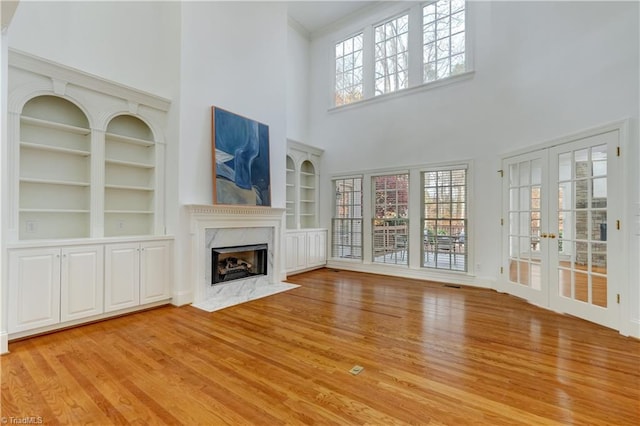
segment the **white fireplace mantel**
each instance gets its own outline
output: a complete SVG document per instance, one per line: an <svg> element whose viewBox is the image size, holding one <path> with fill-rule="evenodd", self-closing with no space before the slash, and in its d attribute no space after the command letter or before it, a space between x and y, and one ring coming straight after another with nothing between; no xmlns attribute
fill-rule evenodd
<svg viewBox="0 0 640 426"><path fill-rule="evenodd" d="M279 282L286 279L286 273L282 264L284 260L282 254L284 235L284 227L285 209L279 208L247 206L211 205L185 205L190 225L191 247L188 283L192 286L189 294L184 294L183 300L175 301L179 305L194 302L201 293L199 289L204 288L206 284L205 272L208 266L206 262L206 229L245 228L273 228L273 247L269 249L273 256L273 270L270 276L272 281Z"/></svg>

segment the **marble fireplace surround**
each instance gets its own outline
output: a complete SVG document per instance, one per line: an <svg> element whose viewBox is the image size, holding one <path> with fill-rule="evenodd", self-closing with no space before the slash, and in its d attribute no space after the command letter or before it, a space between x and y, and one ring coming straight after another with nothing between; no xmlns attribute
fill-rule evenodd
<svg viewBox="0 0 640 426"><path fill-rule="evenodd" d="M284 234L284 209L264 207L242 206L186 205L190 223L191 243L191 251L190 282L193 286L192 290L194 306L200 307L212 298L225 298L230 300L228 306L238 303L237 298L250 300L246 293L259 293L270 286L277 288L286 277L282 264L282 245ZM211 286L211 247L268 243L267 263L268 267L267 275L222 283Z"/></svg>

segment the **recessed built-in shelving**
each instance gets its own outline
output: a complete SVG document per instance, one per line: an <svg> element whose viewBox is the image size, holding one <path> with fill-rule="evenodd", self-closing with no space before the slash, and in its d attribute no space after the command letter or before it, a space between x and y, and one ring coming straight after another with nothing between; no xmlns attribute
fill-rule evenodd
<svg viewBox="0 0 640 426"><path fill-rule="evenodd" d="M286 161L287 219L287 229L295 230L302 229L317 228L319 224L318 188L319 177L318 172L322 150L293 141L288 141L288 148Z"/></svg>
<svg viewBox="0 0 640 426"><path fill-rule="evenodd" d="M300 224L302 228L311 228L317 226L316 189L316 171L314 166L310 161L306 160L302 162L300 170Z"/></svg>
<svg viewBox="0 0 640 426"><path fill-rule="evenodd" d="M145 235L153 233L155 193L155 142L151 131L145 123L135 117L123 115L115 118L110 122L105 135L105 207L104 226L105 236Z"/></svg>
<svg viewBox="0 0 640 426"><path fill-rule="evenodd" d="M90 189L91 173L91 130L86 116L76 105L67 100L54 96L47 95L33 98L25 104L20 120L19 207L19 239L24 240L58 238L80 238L89 236Z"/></svg>
<svg viewBox="0 0 640 426"><path fill-rule="evenodd" d="M296 227L295 208L296 193L295 186L296 179L295 170L295 165L293 160L289 155L286 158L286 225L287 229L293 229Z"/></svg>

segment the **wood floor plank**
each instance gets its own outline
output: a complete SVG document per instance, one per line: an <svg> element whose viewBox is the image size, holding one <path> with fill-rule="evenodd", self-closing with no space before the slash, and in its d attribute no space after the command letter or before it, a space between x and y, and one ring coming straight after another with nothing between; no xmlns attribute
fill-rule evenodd
<svg viewBox="0 0 640 426"><path fill-rule="evenodd" d="M325 269L289 277L299 288L209 314L190 306L178 308L169 306L12 343L10 353L1 357L1 415L8 417L41 416L45 424L204 424L208 425L351 424L395 425L412 424L449 425L640 425L640 342L586 321L540 309L514 297L483 289L446 287L441 283ZM348 372L355 364L365 368L358 376Z"/></svg>

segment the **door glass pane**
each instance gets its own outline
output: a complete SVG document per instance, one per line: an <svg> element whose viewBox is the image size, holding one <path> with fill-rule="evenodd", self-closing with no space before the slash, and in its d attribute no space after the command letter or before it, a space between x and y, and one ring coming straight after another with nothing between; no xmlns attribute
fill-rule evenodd
<svg viewBox="0 0 640 426"><path fill-rule="evenodd" d="M592 172L593 176L607 176L607 148L606 144L601 146L593 147L591 155L592 155L592 165L593 169Z"/></svg>
<svg viewBox="0 0 640 426"><path fill-rule="evenodd" d="M529 262L520 262L519 269L520 267L520 273L519 280L520 284L524 285L529 286L530 282L529 277Z"/></svg>
<svg viewBox="0 0 640 426"><path fill-rule="evenodd" d="M519 185L523 186L524 185L529 185L530 183L530 164L527 160L526 162L521 162L520 165L520 181Z"/></svg>
<svg viewBox="0 0 640 426"><path fill-rule="evenodd" d="M573 194L572 189L572 182L564 182L559 184L558 191L558 210L572 210L572 198Z"/></svg>
<svg viewBox="0 0 640 426"><path fill-rule="evenodd" d="M575 197L575 203L574 208L587 208L589 203L588 202L588 186L589 180L581 180L576 182L575 182L574 186L575 192L574 191Z"/></svg>
<svg viewBox="0 0 640 426"><path fill-rule="evenodd" d="M513 236L510 237L510 242L509 246L510 250L510 257L515 258L519 257L519 251L518 246L519 248L518 242L518 238Z"/></svg>
<svg viewBox="0 0 640 426"><path fill-rule="evenodd" d="M592 184L593 189L591 207L594 208L607 208L607 178L605 177L603 178L597 178L593 179Z"/></svg>
<svg viewBox="0 0 640 426"><path fill-rule="evenodd" d="M562 240L567 239L572 239L573 235L571 231L573 225L572 216L572 212L560 211L558 214L558 223L559 233L558 237ZM562 254L564 245L560 245L560 251Z"/></svg>
<svg viewBox="0 0 640 426"><path fill-rule="evenodd" d="M562 269L562 268L558 270L559 280L559 291L560 295L564 297L571 298L571 271L567 269Z"/></svg>
<svg viewBox="0 0 640 426"><path fill-rule="evenodd" d="M539 259L530 264L531 271L530 278L531 284L530 284L532 288L539 290L542 288L541 271L541 265Z"/></svg>
<svg viewBox="0 0 640 426"><path fill-rule="evenodd" d="M559 181L565 181L572 179L571 172L572 168L571 167L571 153L566 153L560 154L558 159L559 163Z"/></svg>
<svg viewBox="0 0 640 426"><path fill-rule="evenodd" d="M520 248L521 250L519 254L519 257L523 259L529 259L530 255L530 237L521 237L520 240Z"/></svg>
<svg viewBox="0 0 640 426"><path fill-rule="evenodd" d="M592 298L592 304L602 307L607 307L607 277L595 274L591 275L592 281L592 287L593 291Z"/></svg>
<svg viewBox="0 0 640 426"><path fill-rule="evenodd" d="M576 251L574 252L574 256L573 269L587 270L588 248L588 242L575 242Z"/></svg>
<svg viewBox="0 0 640 426"><path fill-rule="evenodd" d="M607 213L605 209L600 211L593 211L592 213L591 230L592 228L591 237L592 240L603 241L607 241Z"/></svg>
<svg viewBox="0 0 640 426"><path fill-rule="evenodd" d="M531 166L531 184L534 185L540 185L542 182L542 170L541 161L540 159L536 159L532 161Z"/></svg>
<svg viewBox="0 0 640 426"><path fill-rule="evenodd" d="M574 272L575 286L575 299L584 302L588 302L588 292L589 286L588 281L589 277L587 273Z"/></svg>
<svg viewBox="0 0 640 426"><path fill-rule="evenodd" d="M518 206L519 196L518 197L519 192L518 188L513 188L509 190L509 194L510 201L509 208L511 211L515 211L519 210Z"/></svg>
<svg viewBox="0 0 640 426"><path fill-rule="evenodd" d="M607 243L592 243L591 248L591 270L600 274L607 274Z"/></svg>
<svg viewBox="0 0 640 426"><path fill-rule="evenodd" d="M528 187L524 187L520 189L520 210L529 210L530 208L530 188Z"/></svg>
<svg viewBox="0 0 640 426"><path fill-rule="evenodd" d="M519 214L517 213L510 213L509 216L509 232L512 236L513 235L517 234L518 226L518 222L519 224L518 218Z"/></svg>
<svg viewBox="0 0 640 426"><path fill-rule="evenodd" d="M575 231L575 239L585 240L587 239L588 231L588 211L578 211L574 213L576 218Z"/></svg>
<svg viewBox="0 0 640 426"><path fill-rule="evenodd" d="M509 167L509 186L512 187L519 185L518 172L518 165L516 164L511 164Z"/></svg>
<svg viewBox="0 0 640 426"><path fill-rule="evenodd" d="M509 264L509 280L512 282L518 282L518 271L517 264L518 262L514 259L510 259Z"/></svg>
<svg viewBox="0 0 640 426"><path fill-rule="evenodd" d="M591 175L588 162L589 156L589 149L581 149L583 150L576 151L574 159L575 177L576 179L588 177Z"/></svg>

